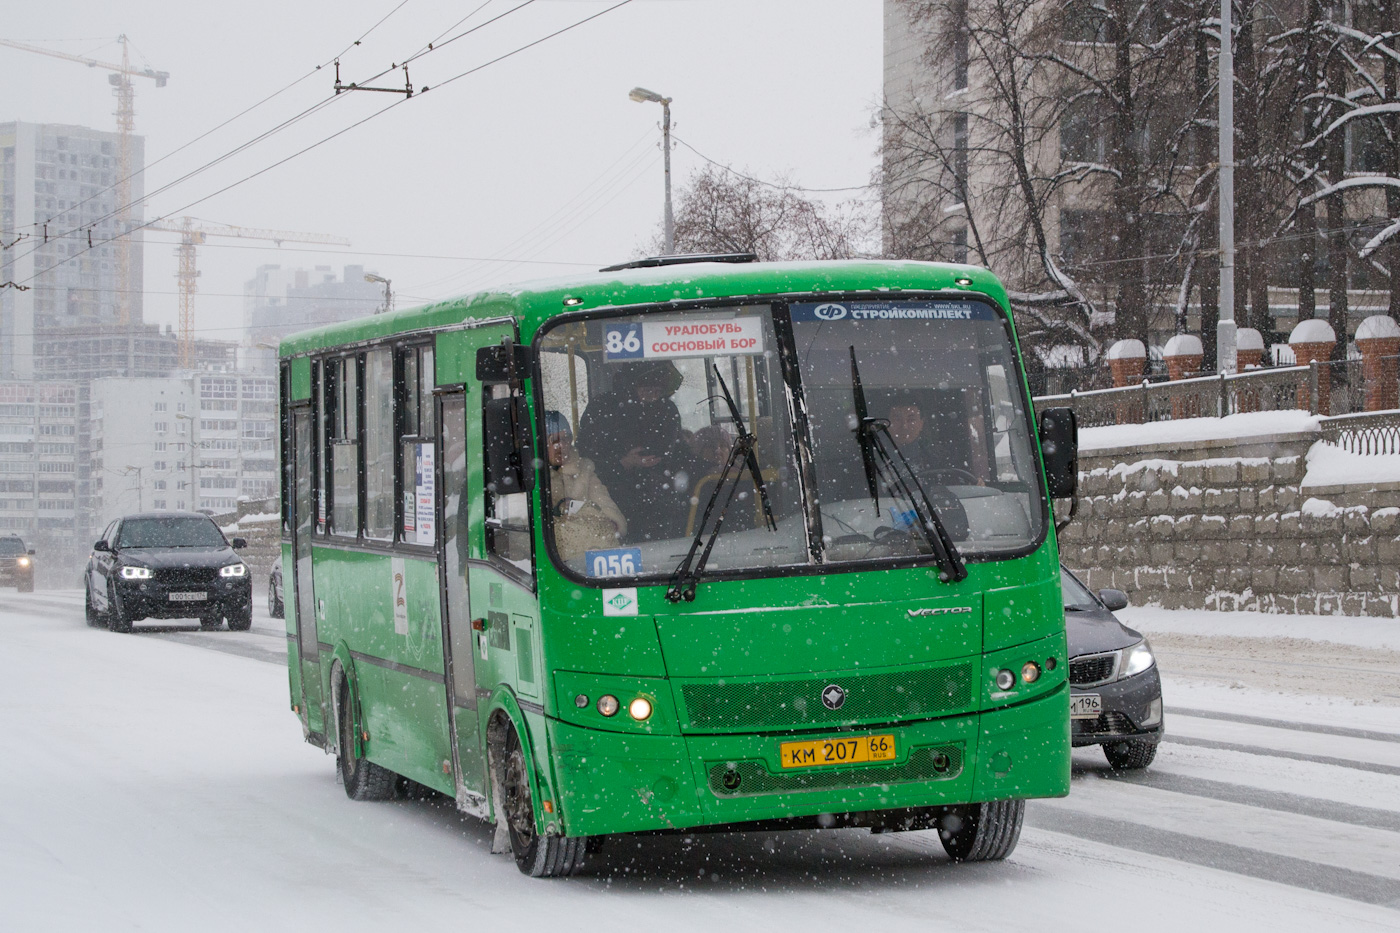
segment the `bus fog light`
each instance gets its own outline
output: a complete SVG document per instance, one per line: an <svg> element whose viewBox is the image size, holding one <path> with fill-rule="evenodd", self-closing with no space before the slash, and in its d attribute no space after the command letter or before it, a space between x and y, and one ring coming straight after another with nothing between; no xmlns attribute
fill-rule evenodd
<svg viewBox="0 0 1400 933"><path fill-rule="evenodd" d="M618 712L620 705L616 697L611 695L604 695L597 701L597 709L600 714L606 717L612 717Z"/></svg>
<svg viewBox="0 0 1400 933"><path fill-rule="evenodd" d="M1040 678L1040 667L1034 662L1028 662L1021 668L1021 678L1027 684L1035 683Z"/></svg>
<svg viewBox="0 0 1400 933"><path fill-rule="evenodd" d="M995 679L995 683L998 689L1004 691L1010 690L1015 686L1016 680L1015 674L1009 670L1004 669L997 672Z"/></svg>
<svg viewBox="0 0 1400 933"><path fill-rule="evenodd" d="M640 721L644 721L650 717L653 710L651 702L646 697L637 697L630 702L629 707L629 713L634 720Z"/></svg>
<svg viewBox="0 0 1400 933"><path fill-rule="evenodd" d="M580 709L586 708L589 704L590 700L588 696L583 694L578 694L574 699L576 707Z"/></svg>

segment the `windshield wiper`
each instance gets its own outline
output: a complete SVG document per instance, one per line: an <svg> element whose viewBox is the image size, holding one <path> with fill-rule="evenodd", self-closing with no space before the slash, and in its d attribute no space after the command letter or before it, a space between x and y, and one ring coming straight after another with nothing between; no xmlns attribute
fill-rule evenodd
<svg viewBox="0 0 1400 933"><path fill-rule="evenodd" d="M754 452L757 438L749 430L716 365L715 374L738 431L722 473L714 486L687 554L674 572L665 597L672 602L693 601L701 574L713 549L725 516L737 490L746 465L759 495L767 526L774 533L777 529L766 486ZM721 494L729 485L729 493L706 537L706 529Z"/></svg>
<svg viewBox="0 0 1400 933"><path fill-rule="evenodd" d="M947 530L936 508L932 505L917 476L890 433L888 420L870 417L859 371L855 349L853 345L849 349L851 359L852 385L857 422L854 428L860 448L862 460L877 516L879 512L878 486L882 480L888 488L892 498L902 498L909 502L915 514L913 523L927 542L940 569L940 579L944 582L957 582L966 578L968 574L962 557Z"/></svg>

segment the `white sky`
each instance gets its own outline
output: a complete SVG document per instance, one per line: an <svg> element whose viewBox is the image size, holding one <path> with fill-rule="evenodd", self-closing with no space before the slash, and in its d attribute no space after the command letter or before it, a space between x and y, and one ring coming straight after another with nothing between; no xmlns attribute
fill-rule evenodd
<svg viewBox="0 0 1400 933"><path fill-rule="evenodd" d="M345 94L311 117L147 202L147 216L190 214L210 222L346 236L354 246L334 254L303 246L296 252L256 240L212 240L201 249L197 326L203 336L235 338L241 321L243 283L264 263L287 267L359 263L392 279L400 308L490 285L590 268L634 257L657 232L661 211L660 106L631 102L626 93L637 84L673 97L674 134L711 158L765 179L783 176L814 189L866 184L876 163L877 135L869 123L881 90L881 0L634 0L614 12L467 77L420 95ZM119 62L118 33L131 37L135 62L170 72L167 88L136 78L136 132L145 137L148 165L325 63L397 6L400 0L245 0L237 4L60 0L8 4L0 37ZM0 46L0 118L114 129L114 102L105 72ZM617 0L536 0L504 19L422 58L409 69L416 89L437 84L612 5ZM483 3L409 0L341 60L343 80L360 80L421 49ZM206 139L149 168L147 191L166 184L331 96L332 72L328 67ZM177 318L174 235L147 233L146 319L167 324ZM395 109L223 194L186 206L400 100ZM672 156L676 188L703 162L679 144ZM450 36L519 5L523 0L492 0ZM526 263L473 263L476 257L530 260ZM398 72L375 84L402 83Z"/></svg>

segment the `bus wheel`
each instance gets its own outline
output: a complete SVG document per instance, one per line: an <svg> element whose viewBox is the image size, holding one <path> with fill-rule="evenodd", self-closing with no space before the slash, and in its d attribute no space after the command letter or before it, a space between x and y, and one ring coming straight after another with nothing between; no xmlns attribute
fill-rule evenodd
<svg viewBox="0 0 1400 933"><path fill-rule="evenodd" d="M347 796L352 800L369 801L393 799L396 786L397 774L356 755L354 744L354 719L350 706L351 702L348 681L341 677L337 689L335 709L338 740L337 745L337 762Z"/></svg>
<svg viewBox="0 0 1400 933"><path fill-rule="evenodd" d="M1004 800L952 807L939 820L939 836L948 855L957 862L1003 860L1013 851L1018 841L1024 817L1025 800Z"/></svg>
<svg viewBox="0 0 1400 933"><path fill-rule="evenodd" d="M582 865L587 844L587 837L540 836L537 831L525 755L518 735L513 725L506 721L502 735L493 745L491 760L496 773L496 786L500 788L502 799L498 801L498 819L506 819L513 855L520 871L533 877L562 877L574 874Z"/></svg>

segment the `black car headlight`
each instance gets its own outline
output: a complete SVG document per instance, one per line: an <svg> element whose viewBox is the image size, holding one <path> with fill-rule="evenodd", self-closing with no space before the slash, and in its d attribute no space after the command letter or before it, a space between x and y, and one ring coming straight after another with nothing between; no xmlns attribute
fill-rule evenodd
<svg viewBox="0 0 1400 933"><path fill-rule="evenodd" d="M1155 658L1148 642L1145 638L1143 641L1122 650L1122 657L1120 665L1120 677L1128 677L1141 673L1152 667L1155 663Z"/></svg>
<svg viewBox="0 0 1400 933"><path fill-rule="evenodd" d="M142 580L151 578L152 572L150 568L137 566L125 566L121 568L121 578L129 580Z"/></svg>
<svg viewBox="0 0 1400 933"><path fill-rule="evenodd" d="M235 577L244 577L247 572L247 568L246 564L240 562L222 567L219 572L220 577L226 578Z"/></svg>

